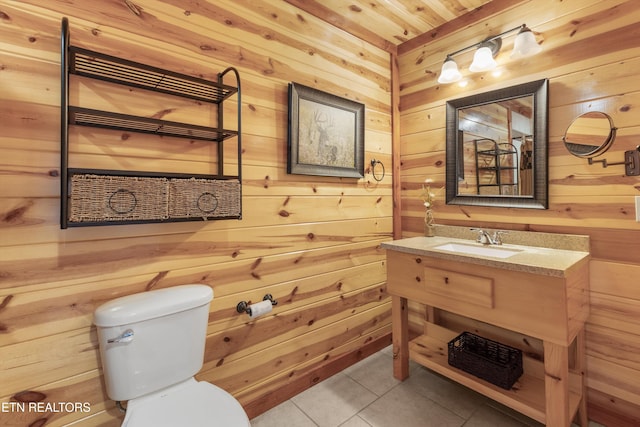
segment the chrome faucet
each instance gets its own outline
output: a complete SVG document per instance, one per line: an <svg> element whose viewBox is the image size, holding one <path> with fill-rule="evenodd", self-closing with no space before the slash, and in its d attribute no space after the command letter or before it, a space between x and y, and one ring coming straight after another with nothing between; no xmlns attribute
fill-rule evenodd
<svg viewBox="0 0 640 427"><path fill-rule="evenodd" d="M471 228L471 231L476 231L478 234L476 241L484 245L502 245L502 237L501 239L502 234L506 234L508 232L499 230L494 232L493 237L486 231L482 229L478 228Z"/></svg>

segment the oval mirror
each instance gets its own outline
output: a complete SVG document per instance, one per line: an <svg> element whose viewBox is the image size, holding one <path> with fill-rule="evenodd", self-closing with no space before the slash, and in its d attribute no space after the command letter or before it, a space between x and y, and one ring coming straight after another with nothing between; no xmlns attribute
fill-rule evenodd
<svg viewBox="0 0 640 427"><path fill-rule="evenodd" d="M563 138L565 146L570 153L578 157L585 158L590 158L598 156L606 152L609 148L615 139L616 129L610 116L605 113L599 112L587 112L576 118L569 126Z"/></svg>

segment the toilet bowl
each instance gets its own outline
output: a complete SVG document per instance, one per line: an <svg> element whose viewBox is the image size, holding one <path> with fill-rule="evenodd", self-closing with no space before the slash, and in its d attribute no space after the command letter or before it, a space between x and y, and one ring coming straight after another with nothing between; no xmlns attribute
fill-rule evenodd
<svg viewBox="0 0 640 427"><path fill-rule="evenodd" d="M194 376L202 368L210 302L213 297L213 290L207 285L183 285L123 297L107 302L96 309L94 322L97 327L100 351L107 393L110 398L117 401L127 401L125 417L121 426L132 427L250 427L249 419L239 402L228 392L210 383L196 380Z"/></svg>
<svg viewBox="0 0 640 427"><path fill-rule="evenodd" d="M225 427L230 426L247 427L251 426L247 416L239 402L228 393L215 385L205 382L199 382L192 378L180 384L148 396L142 397L129 402L125 418L122 427L153 427L164 426L207 427L216 426Z"/></svg>

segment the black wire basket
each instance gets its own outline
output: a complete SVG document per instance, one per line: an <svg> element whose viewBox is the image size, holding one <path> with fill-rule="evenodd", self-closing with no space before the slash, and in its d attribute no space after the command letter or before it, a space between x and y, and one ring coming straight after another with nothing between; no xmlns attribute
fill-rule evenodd
<svg viewBox="0 0 640 427"><path fill-rule="evenodd" d="M464 332L448 343L448 361L450 365L507 390L511 389L513 385L523 373L522 354L521 350L479 336L468 332Z"/></svg>

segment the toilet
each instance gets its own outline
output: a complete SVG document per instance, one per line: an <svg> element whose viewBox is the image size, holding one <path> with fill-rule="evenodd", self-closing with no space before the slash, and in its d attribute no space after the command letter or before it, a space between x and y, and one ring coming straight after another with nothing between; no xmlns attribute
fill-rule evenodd
<svg viewBox="0 0 640 427"><path fill-rule="evenodd" d="M210 302L214 296L210 286L196 284L179 286L130 295L109 301L96 309L94 322L97 327L100 352L108 397L118 402L127 401L125 418L121 426L134 427L174 427L178 426L201 427L250 427L248 416L238 401L226 391L210 383L197 381L193 376L202 368Z"/></svg>

